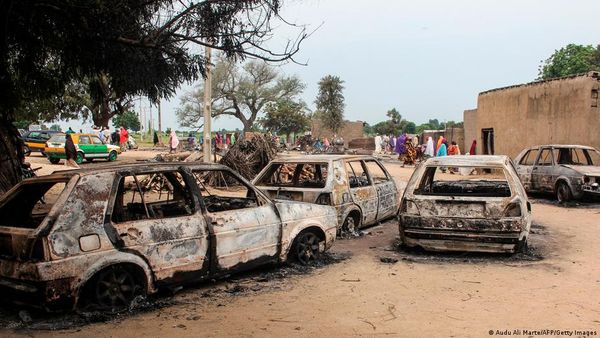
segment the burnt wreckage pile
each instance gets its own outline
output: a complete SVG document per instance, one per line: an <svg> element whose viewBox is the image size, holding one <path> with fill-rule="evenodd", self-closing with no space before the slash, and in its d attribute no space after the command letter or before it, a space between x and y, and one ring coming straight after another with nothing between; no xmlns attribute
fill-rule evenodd
<svg viewBox="0 0 600 338"><path fill-rule="evenodd" d="M239 173L245 178L250 180L256 176L272 159L276 157L277 151L276 145L267 135L254 135L251 138L235 143L219 161L219 163L231 168ZM228 182L217 173L210 173L208 179L210 186L226 186L233 182Z"/></svg>

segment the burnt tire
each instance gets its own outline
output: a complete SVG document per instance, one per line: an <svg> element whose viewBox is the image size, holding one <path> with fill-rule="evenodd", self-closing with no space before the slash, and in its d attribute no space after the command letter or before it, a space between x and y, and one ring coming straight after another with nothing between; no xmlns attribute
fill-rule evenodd
<svg viewBox="0 0 600 338"><path fill-rule="evenodd" d="M292 248L290 252L290 258L304 265L308 265L318 259L321 253L319 244L321 240L317 233L312 230L305 230L298 235L295 239L293 243Z"/></svg>
<svg viewBox="0 0 600 338"><path fill-rule="evenodd" d="M525 237L521 240L519 240L515 248L515 253L526 253L528 250L528 244L527 237Z"/></svg>
<svg viewBox="0 0 600 338"><path fill-rule="evenodd" d="M563 203L571 201L573 197L572 198L572 193L570 188L567 183L563 181L559 181L557 184L556 189L556 196L559 203Z"/></svg>
<svg viewBox="0 0 600 338"><path fill-rule="evenodd" d="M360 219L360 218L361 217L351 213L347 216L342 224L339 235L351 235L358 236L358 231Z"/></svg>
<svg viewBox="0 0 600 338"><path fill-rule="evenodd" d="M114 265L100 271L92 280L87 291L88 303L103 311L117 312L128 309L136 297L141 296L145 296L146 290L144 283L136 272L123 265Z"/></svg>

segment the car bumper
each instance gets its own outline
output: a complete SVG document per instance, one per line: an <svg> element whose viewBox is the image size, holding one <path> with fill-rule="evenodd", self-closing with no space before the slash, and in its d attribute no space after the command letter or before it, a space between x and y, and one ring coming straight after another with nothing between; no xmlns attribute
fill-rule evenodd
<svg viewBox="0 0 600 338"><path fill-rule="evenodd" d="M510 253L515 252L516 249L522 236L521 232L510 232L506 233L494 232L482 232L437 230L419 229L410 228L401 230L403 243L410 247L421 247L426 250L435 251L466 251L487 252Z"/></svg>
<svg viewBox="0 0 600 338"><path fill-rule="evenodd" d="M7 303L20 305L43 309L52 312L74 308L75 298L72 290L73 278L69 278L47 281L28 281L10 278L1 276L0 279L0 294L2 294L2 302Z"/></svg>

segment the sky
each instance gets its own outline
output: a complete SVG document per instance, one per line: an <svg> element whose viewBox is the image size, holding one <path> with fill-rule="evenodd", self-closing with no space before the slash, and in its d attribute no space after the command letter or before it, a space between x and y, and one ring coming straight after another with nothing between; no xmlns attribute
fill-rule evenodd
<svg viewBox="0 0 600 338"><path fill-rule="evenodd" d="M386 111L394 107L407 119L419 124L431 119L463 121L462 111L476 107L478 93L490 89L533 81L537 77L539 64L556 50L570 43L596 45L600 43L600 1L564 0L425 0L417 1L383 0L358 1L342 0L284 0L282 15L287 21L307 25L308 31L315 31L302 45L295 59L307 66L290 63L278 66L283 74L298 76L307 86L301 97L313 110L319 79L328 74L339 76L344 82L345 116L347 120L361 120L372 124L386 119ZM163 128L174 127L180 129L175 114L181 96L195 85L186 84L179 89L176 97L162 102ZM281 50L284 40L295 37L295 32L282 24L275 28L276 38L269 44L270 49ZM218 118L213 123L213 129L227 129L242 128L241 122L230 118ZM156 129L156 108L154 111Z"/></svg>

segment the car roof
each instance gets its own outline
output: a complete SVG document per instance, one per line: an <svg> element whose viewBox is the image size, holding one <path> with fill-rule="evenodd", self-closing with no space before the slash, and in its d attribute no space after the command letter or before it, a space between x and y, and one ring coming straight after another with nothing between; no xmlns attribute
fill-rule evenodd
<svg viewBox="0 0 600 338"><path fill-rule="evenodd" d="M56 171L49 175L42 176L29 179L29 181L33 180L55 178L62 178L76 175L83 176L91 175L110 172L121 172L126 171L139 172L165 170L176 170L182 167L194 167L203 170L208 170L231 169L224 165L216 163L192 162L144 162L142 163L137 163L121 164L117 165L113 164L99 164L89 168L84 168L69 170Z"/></svg>
<svg viewBox="0 0 600 338"><path fill-rule="evenodd" d="M307 155L280 155L276 158L271 161L274 162L312 162L321 161L350 160L373 159L376 159L372 156L366 155L357 155L335 154L329 154Z"/></svg>
<svg viewBox="0 0 600 338"><path fill-rule="evenodd" d="M571 148L590 149L595 149L594 147L582 145L568 144L546 144L544 145L538 145L527 148L528 149L537 149L543 147L566 148Z"/></svg>
<svg viewBox="0 0 600 338"><path fill-rule="evenodd" d="M457 166L462 165L482 166L486 165L499 166L503 166L506 162L508 160L508 156L502 155L454 155L450 156L433 157L428 159L423 163L427 166L444 165L444 166L457 165Z"/></svg>

